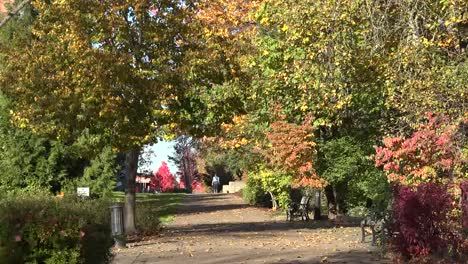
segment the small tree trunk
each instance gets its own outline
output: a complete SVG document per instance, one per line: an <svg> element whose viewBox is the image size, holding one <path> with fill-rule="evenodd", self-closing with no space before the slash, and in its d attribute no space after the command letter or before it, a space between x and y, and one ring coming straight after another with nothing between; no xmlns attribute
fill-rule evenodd
<svg viewBox="0 0 468 264"><path fill-rule="evenodd" d="M333 191L336 204L337 211L337 215L344 215L346 211L345 200L345 195L347 191L347 187L346 184L342 183L340 183L333 186Z"/></svg>
<svg viewBox="0 0 468 264"><path fill-rule="evenodd" d="M333 188L333 194L335 202L336 212L337 215L339 215L341 211L341 207L339 201L338 195L339 197L339 195L337 191L337 187L335 186L331 187Z"/></svg>
<svg viewBox="0 0 468 264"><path fill-rule="evenodd" d="M321 191L318 189L316 189L315 192L314 210L313 220L320 220L321 218Z"/></svg>
<svg viewBox="0 0 468 264"><path fill-rule="evenodd" d="M271 197L272 205L272 210L275 211L276 211L278 207L278 203L276 198L274 194L271 192L269 192L269 193Z"/></svg>
<svg viewBox="0 0 468 264"><path fill-rule="evenodd" d="M138 159L141 150L137 147L130 149L126 156L127 174L127 187L125 195L124 218L125 231L127 235L130 235L136 233L135 216L136 198L135 191L135 187L138 165Z"/></svg>
<svg viewBox="0 0 468 264"><path fill-rule="evenodd" d="M187 150L185 153L184 151L184 157L183 155L182 162L184 178L186 184L186 188L191 194L192 192L192 188L191 183L192 185L191 177L188 166Z"/></svg>

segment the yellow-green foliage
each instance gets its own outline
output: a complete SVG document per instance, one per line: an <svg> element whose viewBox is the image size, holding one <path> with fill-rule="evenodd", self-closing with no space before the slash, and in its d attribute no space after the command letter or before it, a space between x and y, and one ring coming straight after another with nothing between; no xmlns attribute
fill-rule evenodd
<svg viewBox="0 0 468 264"><path fill-rule="evenodd" d="M258 172L249 174L249 178L258 179L261 183L262 189L266 192L270 192L275 195L279 203L279 207L285 208L290 201L289 192L293 179L292 175L278 171L271 170L269 169L261 168Z"/></svg>

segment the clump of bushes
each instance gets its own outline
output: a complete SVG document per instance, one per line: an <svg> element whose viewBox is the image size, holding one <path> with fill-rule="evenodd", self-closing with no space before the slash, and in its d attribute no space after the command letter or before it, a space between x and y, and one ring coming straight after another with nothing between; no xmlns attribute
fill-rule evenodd
<svg viewBox="0 0 468 264"><path fill-rule="evenodd" d="M462 258L467 256L467 249L464 243L466 242L462 236L457 214L457 204L453 196L448 190L446 185L434 183L426 183L413 188L406 186L402 186L397 189L393 206L393 211L394 223L391 227L393 235L390 239L391 246L395 251L400 253L404 261L411 260L420 263L428 263L436 261L432 258L451 260L455 263L462 262L467 260Z"/></svg>
<svg viewBox="0 0 468 264"><path fill-rule="evenodd" d="M285 209L291 201L300 202L304 190L300 188L292 188L291 183L293 180L291 175L277 171L262 169L261 171L250 173L246 183L246 187L241 191L244 201L252 205L273 208L274 210L279 209Z"/></svg>
<svg viewBox="0 0 468 264"><path fill-rule="evenodd" d="M269 194L272 202L272 209L275 210L279 208L286 208L291 201L290 194L291 184L293 181L292 175L281 171L260 168L259 172L253 172L249 173L249 180L255 181L255 184L259 184L260 187L263 192Z"/></svg>
<svg viewBox="0 0 468 264"><path fill-rule="evenodd" d="M61 198L42 195L9 195L0 199L0 263L104 263L108 261L110 256L110 249L113 243L111 235L110 224L109 203L103 200L83 200L77 197L67 197Z"/></svg>
<svg viewBox="0 0 468 264"><path fill-rule="evenodd" d="M363 218L369 215L370 214L370 210L364 206L357 206L348 210L347 215L351 216L352 217L356 217Z"/></svg>
<svg viewBox="0 0 468 264"><path fill-rule="evenodd" d="M258 206L271 207L271 204L272 205L270 196L263 190L261 181L258 179L254 177L250 177L247 181L244 189L242 189L242 194L244 201L252 205Z"/></svg>

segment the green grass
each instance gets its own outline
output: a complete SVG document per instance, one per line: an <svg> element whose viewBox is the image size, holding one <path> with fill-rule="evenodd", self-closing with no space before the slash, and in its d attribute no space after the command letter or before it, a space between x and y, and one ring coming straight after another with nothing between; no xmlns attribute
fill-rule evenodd
<svg viewBox="0 0 468 264"><path fill-rule="evenodd" d="M180 193L167 193L159 194L137 193L136 202L137 202L136 209L136 222L138 229L146 233L152 233L158 230L160 224L166 224L172 222L174 219L177 206L186 194ZM113 199L120 202L124 201L124 192L114 192Z"/></svg>

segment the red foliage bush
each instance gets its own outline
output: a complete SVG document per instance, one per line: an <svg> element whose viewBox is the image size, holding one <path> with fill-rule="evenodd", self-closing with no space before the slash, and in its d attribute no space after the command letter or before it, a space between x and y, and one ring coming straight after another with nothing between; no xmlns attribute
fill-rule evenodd
<svg viewBox="0 0 468 264"><path fill-rule="evenodd" d="M182 178L180 178L179 188L181 189L185 189L186 188L186 184L184 179Z"/></svg>
<svg viewBox="0 0 468 264"><path fill-rule="evenodd" d="M203 186L197 178L193 178L195 179L192 179L191 187L192 191L197 192L204 192L204 188ZM180 189L184 189L186 188L186 184L184 179L182 178L181 177L179 187Z"/></svg>
<svg viewBox="0 0 468 264"><path fill-rule="evenodd" d="M462 217L462 225L464 229L468 232L468 181L465 181L460 184L461 192L461 199Z"/></svg>
<svg viewBox="0 0 468 264"><path fill-rule="evenodd" d="M404 259L419 263L453 263L460 260L463 255L468 256L468 241L463 233L467 232L468 220L468 183L461 183L462 197L458 196L457 188L452 188L462 177L463 160L459 146L460 126L452 123L446 118L429 114L427 124L421 124L417 130L408 138L398 137L384 139L384 147L376 147L375 165L382 168L387 174L388 180L397 186L394 190L394 196L395 200L393 205L394 223L392 227L394 236L390 240L393 250L401 254ZM443 259L448 259L451 261L444 262Z"/></svg>
<svg viewBox="0 0 468 264"><path fill-rule="evenodd" d="M392 229L393 236L390 241L391 247L407 259L413 259L423 258L431 255L440 256L450 252L455 256L460 253L462 241L459 233L455 231L453 224L455 222L450 213L455 209L454 197L448 191L446 185L434 183L426 183L413 188L406 186L400 186L397 190L393 206L394 222Z"/></svg>
<svg viewBox="0 0 468 264"><path fill-rule="evenodd" d="M204 192L204 190L203 186L200 182L200 181L196 179L197 180L193 180L192 185L192 190L196 192Z"/></svg>
<svg viewBox="0 0 468 264"><path fill-rule="evenodd" d="M448 122L445 118L429 115L427 124L420 125L419 129L413 133L411 137L405 139L401 137L387 138L384 139L384 147L376 147L375 166L382 166L387 173L388 179L392 182L402 183L405 185L417 185L424 182L438 182L444 179L448 179L456 165L460 161L459 157L460 153L456 147L456 141L454 127L448 126Z"/></svg>

